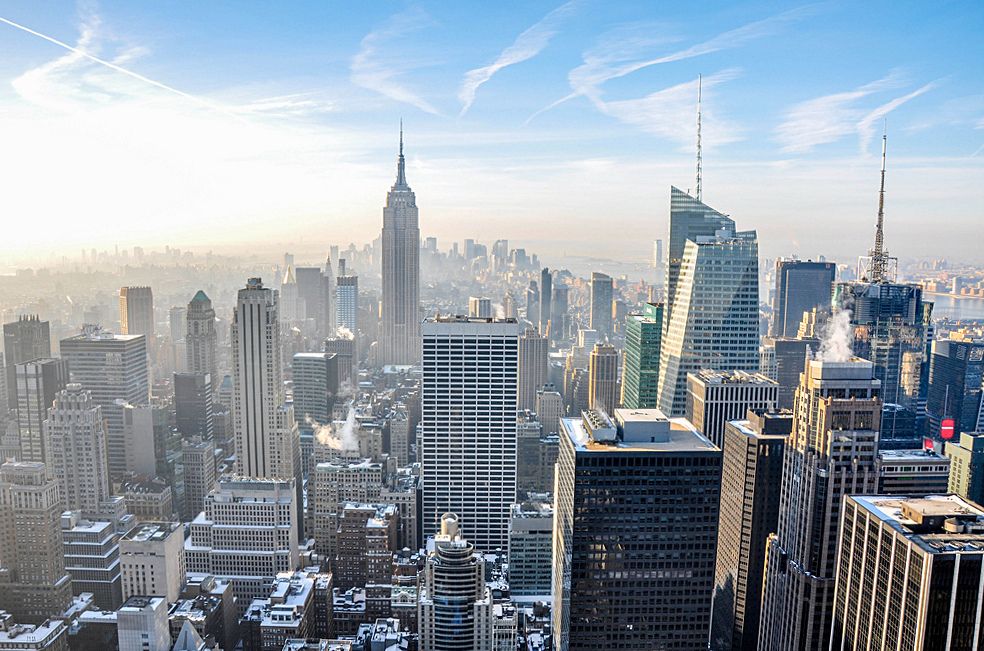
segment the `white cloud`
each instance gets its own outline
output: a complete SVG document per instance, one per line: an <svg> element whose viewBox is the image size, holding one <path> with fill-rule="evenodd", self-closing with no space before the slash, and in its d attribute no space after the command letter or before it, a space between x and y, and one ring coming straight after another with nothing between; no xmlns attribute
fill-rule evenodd
<svg viewBox="0 0 984 651"><path fill-rule="evenodd" d="M350 68L352 82L396 101L414 106L423 111L435 115L440 113L431 103L399 81L400 76L419 66L408 58L405 52L384 53L385 46L391 42L421 29L431 22L424 10L412 8L391 17L380 26L369 33L362 39L359 52L353 57Z"/></svg>
<svg viewBox="0 0 984 651"><path fill-rule="evenodd" d="M557 31L558 23L573 11L577 0L571 0L556 8L535 24L520 34L511 45L503 50L494 62L488 65L470 70L466 73L459 92L459 99L462 103L461 116L465 115L474 102L477 90L498 72L507 67L530 59L539 54L548 44Z"/></svg>

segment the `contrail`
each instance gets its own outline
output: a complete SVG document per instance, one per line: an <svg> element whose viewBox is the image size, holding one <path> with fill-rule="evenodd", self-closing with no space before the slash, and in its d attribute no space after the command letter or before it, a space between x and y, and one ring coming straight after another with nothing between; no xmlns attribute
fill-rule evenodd
<svg viewBox="0 0 984 651"><path fill-rule="evenodd" d="M0 21L15 28L40 38L106 67L155 87L182 97L205 107L238 119L243 119L221 106L144 76L113 63L93 55L81 49L0 16Z"/></svg>

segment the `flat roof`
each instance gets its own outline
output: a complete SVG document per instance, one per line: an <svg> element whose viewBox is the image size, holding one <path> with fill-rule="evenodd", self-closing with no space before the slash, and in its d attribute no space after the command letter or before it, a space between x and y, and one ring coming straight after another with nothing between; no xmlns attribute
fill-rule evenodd
<svg viewBox="0 0 984 651"><path fill-rule="evenodd" d="M649 453L672 452L720 452L719 448L698 432L686 418L669 418L669 434L666 439L654 442L636 441L627 443L617 438L614 442L599 443L591 439L581 418L561 418L561 429L573 443L577 452L594 453L609 453L642 452Z"/></svg>
<svg viewBox="0 0 984 651"><path fill-rule="evenodd" d="M851 496L860 506L928 553L949 553L963 551L978 553L984 551L984 533L950 533L939 527L929 531L919 531L921 524L906 516L915 512L931 518L955 518L974 521L984 524L984 509L956 494L945 494L920 497L888 496L883 495Z"/></svg>
<svg viewBox="0 0 984 651"><path fill-rule="evenodd" d="M748 372L740 370L729 370L725 371L705 368L694 372L689 372L687 376L692 376L696 379L705 383L717 385L724 384L754 384L777 385L777 382L763 373L755 372Z"/></svg>

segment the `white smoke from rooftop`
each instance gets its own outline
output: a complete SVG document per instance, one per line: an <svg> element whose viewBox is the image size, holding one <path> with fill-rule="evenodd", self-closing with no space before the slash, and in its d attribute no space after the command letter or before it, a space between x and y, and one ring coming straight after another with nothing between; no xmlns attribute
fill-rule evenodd
<svg viewBox="0 0 984 651"><path fill-rule="evenodd" d="M833 312L821 331L819 350L815 357L816 360L831 362L848 362L853 356L852 344L853 340L853 329L851 325L851 311L847 309L840 309Z"/></svg>
<svg viewBox="0 0 984 651"><path fill-rule="evenodd" d="M321 424L308 417L307 422L314 427L314 434L318 443L335 450L344 451L357 451L359 447L356 431L356 414L354 406L350 405L346 419L329 424Z"/></svg>
<svg viewBox="0 0 984 651"><path fill-rule="evenodd" d="M345 326L338 326L336 329L336 336L339 338L347 339L351 340L354 339L354 335L350 329Z"/></svg>

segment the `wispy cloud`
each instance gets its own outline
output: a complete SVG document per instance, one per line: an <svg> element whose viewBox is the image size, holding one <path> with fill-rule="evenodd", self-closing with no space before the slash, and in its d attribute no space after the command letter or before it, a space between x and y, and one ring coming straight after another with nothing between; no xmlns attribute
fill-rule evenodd
<svg viewBox="0 0 984 651"><path fill-rule="evenodd" d="M792 107L776 131L776 137L784 151L792 153L805 153L820 145L837 141L848 136L857 135L861 151L866 152L877 128L877 123L897 108L938 86L939 81L930 82L916 89L874 107L863 107L863 100L877 94L898 89L906 85L904 77L897 71L893 71L884 77L851 90L827 95L802 102Z"/></svg>
<svg viewBox="0 0 984 651"><path fill-rule="evenodd" d="M740 47L752 41L775 34L788 24L815 13L816 5L807 5L721 33L703 42L657 57L644 57L644 50L651 50L655 43L650 39L640 38L627 41L619 34L610 32L603 35L598 45L584 53L582 64L570 71L568 77L572 92L533 114L526 122L572 99L583 96L597 103L601 96L603 83L649 67L693 58L724 50Z"/></svg>
<svg viewBox="0 0 984 651"><path fill-rule="evenodd" d="M431 114L439 114L438 110L428 101L399 81L401 75L419 66L408 59L405 53L396 53L388 55L383 52L383 46L406 35L419 30L430 24L431 20L423 10L415 7L399 13L391 17L380 26L370 32L362 39L360 49L352 59L350 70L352 82L396 101L414 106L421 110Z"/></svg>
<svg viewBox="0 0 984 651"><path fill-rule="evenodd" d="M494 62L488 65L470 70L465 74L458 96L462 103L461 116L465 115L474 102L477 90L497 73L506 67L526 61L538 55L548 44L557 31L559 23L575 9L578 0L572 0L556 8L539 21L520 34L511 45L503 50Z"/></svg>

